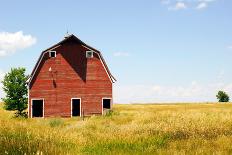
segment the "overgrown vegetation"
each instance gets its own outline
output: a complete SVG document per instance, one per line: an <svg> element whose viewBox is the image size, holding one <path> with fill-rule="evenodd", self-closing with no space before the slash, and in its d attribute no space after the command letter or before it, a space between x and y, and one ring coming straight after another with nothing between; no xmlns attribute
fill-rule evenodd
<svg viewBox="0 0 232 155"><path fill-rule="evenodd" d="M49 125L52 127L57 127L65 125L64 124L64 120L59 118L55 118L53 119L52 119L49 121Z"/></svg>
<svg viewBox="0 0 232 155"><path fill-rule="evenodd" d="M25 68L12 68L10 72L6 74L2 82L3 86L3 89L6 94L6 97L1 99L3 100L5 105L4 108L7 110L16 111L15 116L18 117L27 117L27 115L24 111L27 107L27 89L26 82L28 77L29 76L25 75Z"/></svg>
<svg viewBox="0 0 232 155"><path fill-rule="evenodd" d="M0 154L61 154L232 154L232 104L177 104L175 105L114 105L114 110L105 116L93 116L82 121L81 118L74 118L66 119L58 118L44 119L40 118L36 119L32 119L12 118L13 113L0 109Z"/></svg>

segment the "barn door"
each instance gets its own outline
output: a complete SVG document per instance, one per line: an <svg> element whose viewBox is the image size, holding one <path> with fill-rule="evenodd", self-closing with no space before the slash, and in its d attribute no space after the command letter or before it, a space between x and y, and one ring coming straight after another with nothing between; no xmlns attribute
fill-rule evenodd
<svg viewBox="0 0 232 155"><path fill-rule="evenodd" d="M71 108L72 112L72 116L81 116L81 99L77 98L73 98L72 101L71 105L72 103L72 110Z"/></svg>
<svg viewBox="0 0 232 155"><path fill-rule="evenodd" d="M44 108L44 102L41 98L40 100L32 100L32 117L42 117L45 115L43 114Z"/></svg>
<svg viewBox="0 0 232 155"><path fill-rule="evenodd" d="M103 105L103 110L111 109L111 99L110 99L106 98L108 99L103 99L102 104L103 104L102 107Z"/></svg>

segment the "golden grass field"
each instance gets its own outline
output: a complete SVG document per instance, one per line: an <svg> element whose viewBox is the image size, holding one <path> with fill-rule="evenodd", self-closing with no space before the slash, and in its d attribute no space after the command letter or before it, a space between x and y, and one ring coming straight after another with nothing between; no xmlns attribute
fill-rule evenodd
<svg viewBox="0 0 232 155"><path fill-rule="evenodd" d="M60 154L147 154L232 154L232 104L182 104L160 105L114 105L112 113L106 116L94 116L87 118L83 121L79 118L65 119L58 118L42 119L25 119L13 118L13 113L4 110L0 107L0 154L49 154L53 155Z"/></svg>

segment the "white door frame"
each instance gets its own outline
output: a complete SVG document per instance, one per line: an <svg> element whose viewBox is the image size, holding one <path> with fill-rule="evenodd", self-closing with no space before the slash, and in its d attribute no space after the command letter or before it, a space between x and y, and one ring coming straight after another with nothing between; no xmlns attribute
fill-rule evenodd
<svg viewBox="0 0 232 155"><path fill-rule="evenodd" d="M73 99L79 99L80 100L80 118L82 115L82 109L81 108L82 108L81 104L82 106L81 102L81 98L71 98L71 117L73 117L72 110L72 103Z"/></svg>
<svg viewBox="0 0 232 155"><path fill-rule="evenodd" d="M103 97L102 100L102 116L104 112L103 105L103 100L106 99L110 99L110 109L112 109L112 98L108 97Z"/></svg>
<svg viewBox="0 0 232 155"><path fill-rule="evenodd" d="M31 108L31 118L33 118L33 110L32 109L33 105L33 101L36 100L42 100L43 102L43 114L42 118L44 118L44 109L45 111L44 106L44 98L32 98L31 101L31 106L30 104Z"/></svg>
<svg viewBox="0 0 232 155"><path fill-rule="evenodd" d="M27 94L28 102L28 118L30 118L30 112L29 114L30 110L30 96L29 98L30 90L29 85L27 85L27 90L28 90Z"/></svg>

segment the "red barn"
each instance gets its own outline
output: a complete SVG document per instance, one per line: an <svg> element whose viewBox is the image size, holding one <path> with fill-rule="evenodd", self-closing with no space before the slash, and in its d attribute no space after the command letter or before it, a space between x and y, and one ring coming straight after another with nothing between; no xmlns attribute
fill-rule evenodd
<svg viewBox="0 0 232 155"><path fill-rule="evenodd" d="M116 81L110 72L104 59L101 52L83 42L74 35L69 35L60 42L42 52L36 64L28 81L28 111L29 117L67 117L98 114L103 114L104 109L111 109L113 103L112 88L112 84Z"/></svg>

